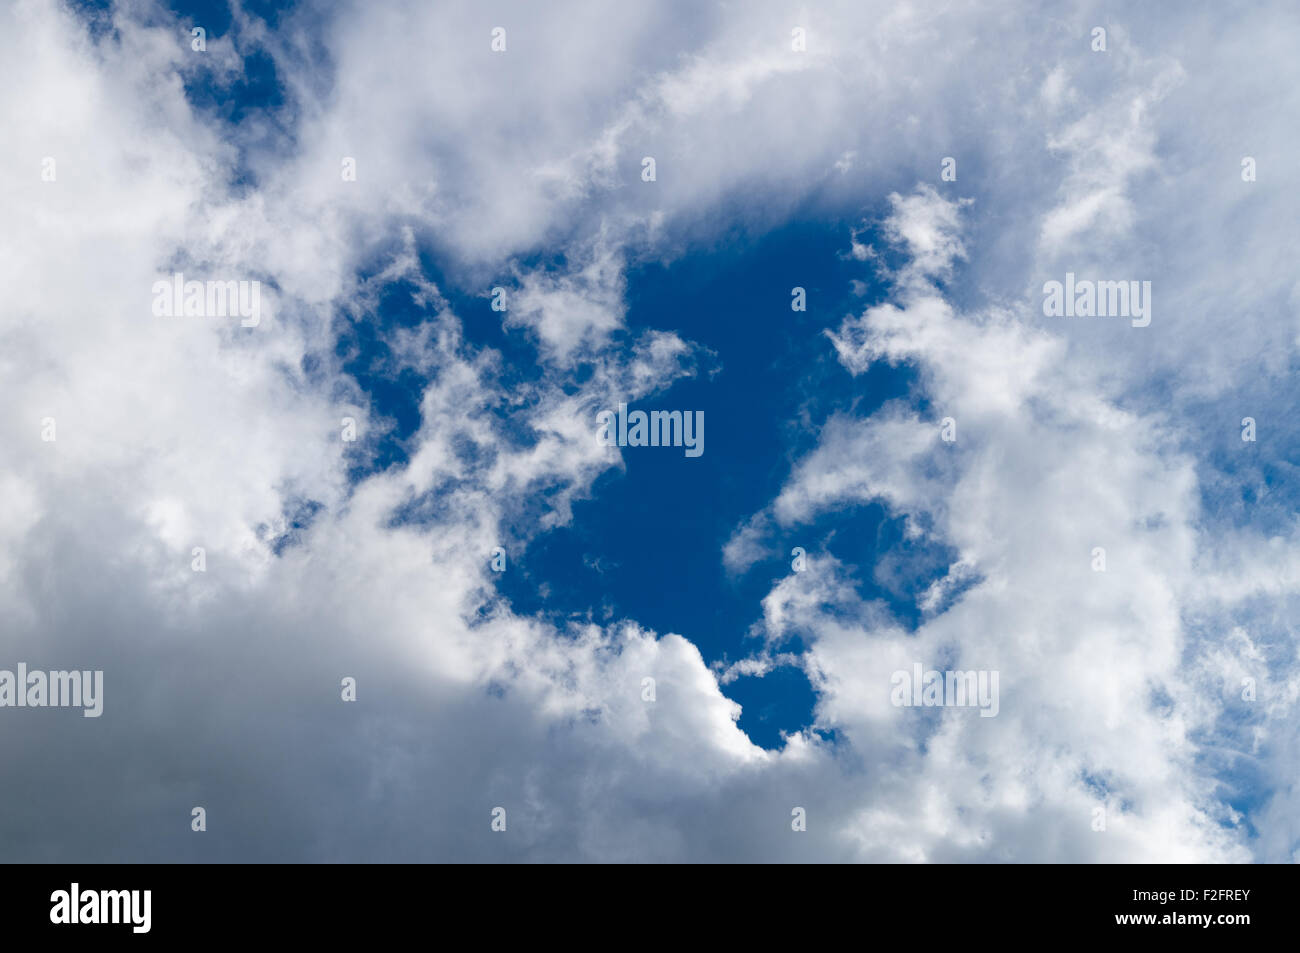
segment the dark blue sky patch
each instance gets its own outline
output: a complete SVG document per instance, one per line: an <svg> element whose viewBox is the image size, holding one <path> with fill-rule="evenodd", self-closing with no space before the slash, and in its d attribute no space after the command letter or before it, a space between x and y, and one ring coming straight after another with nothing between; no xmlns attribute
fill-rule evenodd
<svg viewBox="0 0 1300 953"><path fill-rule="evenodd" d="M341 369L352 377L371 403L373 427L379 428L368 445L369 456L358 460L349 473L351 482L409 460L409 443L421 424L421 402L424 390L432 379L409 367L397 368L391 348L375 322L362 318L348 323L337 339L336 354L341 359Z"/></svg>
<svg viewBox="0 0 1300 953"><path fill-rule="evenodd" d="M546 373L536 343L524 328L504 326L506 314L492 310L491 288L501 286L511 294L517 289L512 275L505 274L470 285L463 284L457 271L447 269L437 249L431 245L421 247L417 255L423 278L437 287L448 308L460 320L465 354L491 351L499 355L497 382L507 391L526 389L541 383ZM589 366L579 379L584 380L591 376Z"/></svg>
<svg viewBox="0 0 1300 953"><path fill-rule="evenodd" d="M188 30L193 27L201 27L205 30L209 39L227 34L233 26L233 18L228 0L170 0L166 5L177 17L181 26Z"/></svg>
<svg viewBox="0 0 1300 953"><path fill-rule="evenodd" d="M437 364L426 372L403 362L393 348L394 335L439 320L444 308L460 321L461 345L456 356L470 361L486 353L493 355L485 370L501 397L497 406L487 408L499 445L523 450L534 445L538 438L526 415L545 374L535 345L521 329L503 329L500 313L491 310L489 297L476 291L456 288L426 251L419 255L420 278L438 289L437 299L408 277L379 286L372 292L373 304L355 312L341 310L335 317L335 357L342 371L352 377L381 427L379 435L373 435L348 474L352 482L409 460L411 440L420 427L423 391L437 379ZM364 289L390 263L394 248L382 243L377 246L371 262L357 274L358 285ZM498 447L474 445L464 438L454 438L460 461L489 464ZM579 369L579 381L590 377L591 368Z"/></svg>
<svg viewBox="0 0 1300 953"><path fill-rule="evenodd" d="M401 279L376 289L373 307L339 310L334 316L334 357L340 370L351 377L371 407L373 433L362 434L349 471L349 480L353 483L409 459L410 441L420 427L422 394L434 377L399 361L390 342L393 331L415 328L436 316L431 308L418 306L414 298L416 285ZM382 268L378 261L357 274L358 285L364 287ZM389 250L384 249L379 256L386 259Z"/></svg>
<svg viewBox="0 0 1300 953"><path fill-rule="evenodd" d="M288 107L272 56L263 49L241 50L242 66L237 78L229 82L208 72L200 59L195 70L184 74L186 96L195 112L214 121L239 127L239 133L227 138L237 148L238 156L230 175L230 183L236 192L256 186L257 178L251 155L256 148L283 155L297 148L294 134L295 110ZM192 53L199 58L204 53Z"/></svg>
<svg viewBox="0 0 1300 953"><path fill-rule="evenodd" d="M313 20L323 12L328 12L333 0L324 4L317 2L304 4L293 0L241 0L241 6L244 11L261 19L273 30L280 28L283 21L290 18L306 5L315 14ZM173 0L174 5L187 5L189 0ZM301 26L307 18L295 18L295 26Z"/></svg>
<svg viewBox="0 0 1300 953"><path fill-rule="evenodd" d="M630 618L657 631L679 633L698 645L707 661L745 657L757 646L747 636L773 583L789 573L789 549L828 536L864 570L864 591L875 597L892 595L869 580L880 546L896 544L900 531L881 536L882 511L877 507L846 523L841 514L809 528L774 531L773 554L736 579L725 571L720 551L739 525L768 505L789 475L793 462L816 445L820 425L835 412L869 413L887 400L909 395L916 375L907 368L876 368L855 378L842 369L824 332L874 299L852 295L849 281L865 277L863 264L838 255L850 242L846 225L796 224L738 248L718 248L694 253L670 264L648 263L631 268L628 278L628 334L666 329L715 353L718 373L679 381L664 392L631 404L628 409L705 411L704 455L693 459L675 447L624 447L625 471L608 472L595 482L591 499L576 502L573 523L537 537L497 584L516 612L562 619L591 618L598 623ZM755 713L744 720L768 743L809 724L814 696L802 672L744 680L742 689ZM806 288L808 312L791 311L791 288ZM914 592L904 587L890 605L914 612ZM948 564L927 552L925 584ZM885 289L873 285L877 301Z"/></svg>
<svg viewBox="0 0 1300 953"><path fill-rule="evenodd" d="M258 182L253 153L282 156L296 148L295 131L299 109L289 97L270 49L263 48L261 39L239 27L226 0L174 0L166 6L175 16L174 22L161 17L152 25L175 30L177 47L183 54L181 76L187 100L200 118L229 127L231 133L222 137L237 149L237 158L227 177L235 193L247 190ZM301 32L314 22L310 18L295 18L295 42L287 42L278 47L282 55L311 57L311 64L298 64L303 75L320 77L318 93L326 93L334 71L319 35L328 19L315 21L314 33L306 35ZM296 2L244 2L242 8L247 15L266 20L272 30L297 9ZM234 73L211 68L212 44L219 40L229 40L242 62ZM83 2L76 7L97 41L104 34L105 4ZM193 28L203 28L207 50L193 50Z"/></svg>
<svg viewBox="0 0 1300 953"><path fill-rule="evenodd" d="M801 729L812 722L816 695L803 671L793 666L782 666L773 669L761 677L754 676L739 678L723 687L724 693L743 707L738 724L756 745L769 749L781 748L783 731L790 732L792 724Z"/></svg>

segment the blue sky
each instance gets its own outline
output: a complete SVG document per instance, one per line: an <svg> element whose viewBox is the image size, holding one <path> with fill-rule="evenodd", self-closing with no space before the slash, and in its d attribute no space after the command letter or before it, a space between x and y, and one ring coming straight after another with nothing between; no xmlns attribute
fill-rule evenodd
<svg viewBox="0 0 1300 953"><path fill-rule="evenodd" d="M851 269L835 254L845 244L848 228L833 222L790 225L758 241L696 252L670 265L651 264L628 274L628 334L668 327L708 350L699 374L628 408L703 410L706 422L706 453L694 460L676 452L628 453L624 471L605 474L593 487L593 499L576 504L573 523L536 539L519 561L519 573L503 577L501 589L519 611L640 620L658 631L688 634L710 662L745 656L750 650L747 635L770 584L787 571L793 546L818 547L833 527L815 525L781 534L774 556L740 574L728 573L718 555L735 527L774 495L789 472L791 455L807 447L812 435L793 423L802 419L817 424L833 411L869 412L885 400L907 394L908 374L902 368L883 372L854 382L829 360L823 332L846 310ZM806 728L811 722L811 694L800 672L735 682L728 693L758 717L741 721L749 735L768 747L777 746L780 731ZM843 532L846 558L869 562L881 540L881 514L865 512ZM791 311L791 288L804 286L813 304L807 312Z"/></svg>
<svg viewBox="0 0 1300 953"><path fill-rule="evenodd" d="M925 5L466 5L122 1L15 5L0 18L0 54L9 58L6 259L17 280L2 328L9 514L0 520L0 611L14 621L6 665L105 669L104 718L0 718L0 752L29 783L7 801L0 840L26 859L1071 861L1293 861L1297 840L1296 498L1294 196L1294 11L1282 6L1225 24L1213 4L1189 4L1175 16L1095 5L979 4L938 15ZM182 269L188 279L260 282L260 322L149 314L152 282ZM1152 284L1152 323L1046 315L1042 287L1069 274ZM599 446L596 413L617 407L703 412L706 449ZM999 676L995 707L900 705L892 686L916 666ZM121 763L87 822L89 780L105 756ZM208 835L188 828L196 804L214 819Z"/></svg>

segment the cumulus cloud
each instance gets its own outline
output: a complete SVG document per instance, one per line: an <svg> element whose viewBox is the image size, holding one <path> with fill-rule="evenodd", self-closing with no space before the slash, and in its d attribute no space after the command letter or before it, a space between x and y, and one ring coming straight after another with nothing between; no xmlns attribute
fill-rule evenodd
<svg viewBox="0 0 1300 953"><path fill-rule="evenodd" d="M420 3L304 5L274 27L240 10L198 63L185 24L147 0L120 1L96 31L71 8L23 0L0 12L5 116L1 439L0 591L6 662L106 671L105 716L5 710L0 737L8 777L0 834L10 860L1287 860L1295 854L1297 657L1288 615L1300 578L1290 497L1229 519L1206 493L1236 483L1237 421L1249 411L1271 429L1252 468L1287 457L1286 400L1263 383L1285 381L1295 347L1296 278L1282 248L1297 202L1280 170L1294 142L1276 99L1255 95L1256 59L1283 69L1269 96L1297 96L1281 32L1192 8L1176 31L1138 11L1112 29L1105 69L1085 41L1100 12L1085 3L1051 21L1031 4L972 6L935 21L906 5L835 3L809 11L807 55L791 51L789 8L759 2L741 17L654 4L510 6L493 15L463 5L429 18ZM622 459L592 436L595 411L699 375L704 349L665 316L650 330L626 326L628 268L712 246L739 228L760 234L810 210L848 221L843 250L888 297L828 324L820 340L847 380L883 364L916 369L917 390L869 415L834 412L764 506L743 522L716 557L738 578L775 552L778 535L869 502L906 521L908 541L953 555L920 596L915 624L863 593L861 573L817 544L760 599L759 648L723 666L702 657L696 633L657 633L634 620L566 626L513 611L488 564L565 523ZM1156 285L1152 326L1044 319L1038 288L1051 277L1109 269ZM785 664L802 667L817 694L813 723L768 751L742 732L727 685ZM180 270L196 280L261 280L265 313L256 329L215 318L156 318L149 309L152 282ZM894 706L890 676L913 666L1000 672L999 715ZM258 54L271 60L283 102L239 123L205 110L186 84L232 84ZM345 321L384 342L368 372L408 382L415 418L387 458L379 443L396 432L339 339ZM509 291L500 329L537 347L537 373L523 374L471 324L494 285ZM420 319L390 327L380 312L396 292ZM1242 816L1240 760L1256 763L1251 817ZM488 811L508 807L510 837L492 835ZM1260 158L1259 181L1240 181L1241 155ZM208 808L207 836L189 832L192 806ZM338 702L342 677L357 678L358 705ZM791 837L793 805L808 808L808 832ZM957 182L938 180L945 155L959 157ZM508 54L490 52L492 27L506 27ZM657 158L657 181L641 181L642 157Z"/></svg>

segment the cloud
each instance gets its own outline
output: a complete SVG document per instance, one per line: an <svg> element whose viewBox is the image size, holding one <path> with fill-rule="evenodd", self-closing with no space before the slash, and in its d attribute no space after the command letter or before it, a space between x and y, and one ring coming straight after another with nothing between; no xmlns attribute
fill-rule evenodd
<svg viewBox="0 0 1300 953"><path fill-rule="evenodd" d="M791 51L788 8L758 3L741 18L647 4L508 6L498 15L460 6L434 21L410 5L303 5L275 28L242 11L200 60L176 19L150 2L121 3L96 39L68 9L23 1L0 12L6 127L0 369L4 395L0 591L9 660L106 671L103 719L29 710L0 717L0 753L10 770L0 834L12 860L1288 860L1294 852L1296 658L1287 616L1297 585L1295 527L1250 514L1227 531L1204 491L1237 478L1204 434L1251 411L1268 423L1286 413L1286 396L1259 383L1284 381L1294 352L1296 284L1281 241L1296 206L1280 170L1293 143L1273 98L1249 95L1260 27L1193 9L1179 31L1136 11L1104 61L1088 57L1088 5L1038 31L1020 3L951 11L942 29L910 8L843 2L809 13L807 54ZM775 551L774 536L872 500L906 522L910 541L956 555L920 596L917 626L863 593L861 570L815 548L761 598L763 647L716 673L687 633L653 633L634 620L566 628L510 610L488 563L562 524L622 460L593 439L594 412L696 375L705 350L664 315L657 329L627 329L627 269L812 214L858 223L844 249L890 296L828 326L824 351L854 380L882 362L918 370L918 390L870 415L832 414L772 499L742 524L718 557L738 576ZM1154 278L1158 311L1149 329L1045 321L1036 289L1059 270L1121 267ZM795 662L816 689L815 723L770 752L751 743L725 684ZM151 283L178 270L198 279L263 281L262 325L150 315ZM999 716L892 706L890 675L914 664L1001 672ZM391 421L339 348L344 321L374 332L376 376L412 375L416 420L391 461L376 450ZM271 57L282 102L236 122L203 108L194 88L228 89L257 53ZM541 357L527 375L476 335L468 307L499 284L511 291L502 333L527 336ZM420 319L387 327L382 302L397 288ZM1262 159L1253 195L1236 171L1246 148ZM1273 423L1262 462L1288 456L1284 425ZM937 181L941 156L959 156L958 182ZM1243 709L1240 681L1256 678L1262 704ZM1270 61L1294 73L1280 40L1265 38ZM488 828L496 805L508 807L510 837ZM192 806L208 807L208 833L188 830ZM792 837L791 807L807 807L809 831ZM357 678L358 703L340 702L342 677ZM508 53L488 47L496 25L508 29ZM640 180L642 156L657 157L657 181ZM343 441L342 417L357 420L358 444ZM191 571L193 547L206 549L207 572ZM56 158L57 180L41 181L42 158Z"/></svg>

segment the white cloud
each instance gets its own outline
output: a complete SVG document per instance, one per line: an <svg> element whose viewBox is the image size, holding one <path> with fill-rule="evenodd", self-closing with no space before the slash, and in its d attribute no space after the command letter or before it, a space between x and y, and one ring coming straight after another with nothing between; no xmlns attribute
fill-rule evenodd
<svg viewBox="0 0 1300 953"><path fill-rule="evenodd" d="M1217 531L1199 496L1217 465L1181 412L1192 399L1232 403L1259 375L1280 381L1294 355L1296 283L1284 240L1297 203L1281 171L1296 139L1278 123L1287 101L1249 94L1260 41L1280 73L1269 92L1294 99L1292 57L1259 27L1191 13L1184 30L1114 29L1110 60L1089 59L1083 31L1026 29L1021 5L953 10L943 30L910 7L845 3L818 9L806 56L789 52L789 9L758 3L742 19L635 4L508 9L509 53L492 55L485 15L462 6L435 20L399 6L349 5L330 15L317 54L241 14L239 43L217 38L199 63L174 23L148 3L122 4L112 34L94 45L59 7L23 1L0 12L7 146L1 155L4 397L0 593L12 659L107 669L105 733L87 738L81 719L0 731L7 761L29 795L7 797L2 833L14 856L47 859L414 859L1205 860L1290 857L1294 840L1296 653L1284 614L1300 584L1294 526ZM621 339L627 262L680 255L741 223L759 232L802 208L885 208L884 236L905 256L891 299L841 322L826 343L851 375L882 361L916 366L932 413L896 401L867 419L835 415L776 496L719 554L737 574L768 554L770 534L860 501L877 500L958 557L929 593L915 633L857 594L850 568L817 551L762 602L766 642L753 659L733 660L721 680L791 662L782 640L800 632L820 728L836 728L849 755L806 731L771 753L753 746L690 634L656 636L633 623L562 631L497 602L486 555L570 519L570 508L619 457L588 438L595 411L694 374L701 350L670 327ZM385 285L409 281L429 322L390 334L395 362L429 377L408 459L353 486L339 418L358 417L364 453L382 425L333 352L336 314L371 320ZM1044 275L1083 265L1152 275L1159 309L1149 331L1044 321L1036 294ZM535 335L553 372L525 386L505 381L497 355L467 348L462 320L420 264L431 249L471 294L516 281L509 321ZM189 106L180 77L237 76L240 52L259 39L276 55L292 136L218 124ZM258 328L149 315L151 282L178 269L200 277L264 279L268 316ZM998 718L897 709L888 703L889 674L916 661L1001 671ZM1217 787L1231 774L1205 758L1204 737L1236 744L1222 723L1245 676L1262 686L1247 747L1274 794L1254 817L1252 844ZM276 556L288 507L309 498L323 510ZM222 839L195 843L186 820L196 802L227 827ZM492 805L509 804L512 837L494 840L486 821ZM522 268L516 258L558 248L566 257L555 270ZM853 233L846 251L874 275L881 255ZM1238 152L1262 158L1253 194L1237 176ZM580 356L596 369L579 387L564 388L562 375ZM807 836L789 837L790 806L809 807ZM938 183L941 156L960 157L958 183ZM342 675L358 677L357 707L337 701ZM657 156L659 181L640 182L641 156ZM938 417L956 418L957 443L938 439ZM238 156L253 172L251 185L228 181ZM1260 417L1284 413L1285 397L1265 395ZM194 545L207 547L207 573L189 571ZM1107 548L1107 573L1090 571L1092 547ZM39 180L43 156L57 158L57 182ZM43 417L57 418L58 441L39 440ZM358 159L357 182L339 177L342 157ZM1106 805L1108 831L1091 830L1092 808ZM506 407L531 441L503 432ZM1209 50L1213 71L1178 65Z"/></svg>

